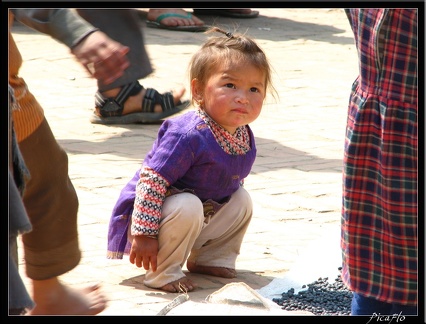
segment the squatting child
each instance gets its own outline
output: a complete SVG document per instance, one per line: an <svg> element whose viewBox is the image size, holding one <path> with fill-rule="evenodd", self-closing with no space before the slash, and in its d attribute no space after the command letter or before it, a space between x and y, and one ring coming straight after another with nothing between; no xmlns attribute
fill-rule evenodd
<svg viewBox="0 0 426 324"><path fill-rule="evenodd" d="M257 119L261 111L267 92L272 92L271 67L265 54L253 39L241 34L231 34L213 26L207 33L219 32L221 36L211 36L194 55L190 62L191 99L196 109L164 121L159 130L157 139L134 176L122 190L114 208L110 221L108 237L108 258L122 258L124 254L129 254L131 263L146 270L144 285L169 292L191 291L198 286L187 277L182 270L184 263L190 272L228 278L236 278L236 260L253 212L251 197L243 187L244 179L249 175L256 156L255 139L249 124Z"/></svg>

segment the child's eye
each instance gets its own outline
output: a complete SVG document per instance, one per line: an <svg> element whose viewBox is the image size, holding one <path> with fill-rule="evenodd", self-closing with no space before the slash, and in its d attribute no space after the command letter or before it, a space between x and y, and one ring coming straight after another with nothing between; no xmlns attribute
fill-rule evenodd
<svg viewBox="0 0 426 324"><path fill-rule="evenodd" d="M227 83L225 86L225 87L230 88L235 88L235 85L231 83Z"/></svg>
<svg viewBox="0 0 426 324"><path fill-rule="evenodd" d="M259 92L259 89L254 87L253 87L249 89L251 90L249 91L254 92Z"/></svg>

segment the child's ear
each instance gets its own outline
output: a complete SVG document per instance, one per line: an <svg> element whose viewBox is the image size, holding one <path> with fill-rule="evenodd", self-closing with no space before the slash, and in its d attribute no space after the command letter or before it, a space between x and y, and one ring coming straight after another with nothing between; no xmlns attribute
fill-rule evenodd
<svg viewBox="0 0 426 324"><path fill-rule="evenodd" d="M198 79L195 79L191 80L191 90L192 96L194 100L201 100L202 98L202 91L200 83Z"/></svg>

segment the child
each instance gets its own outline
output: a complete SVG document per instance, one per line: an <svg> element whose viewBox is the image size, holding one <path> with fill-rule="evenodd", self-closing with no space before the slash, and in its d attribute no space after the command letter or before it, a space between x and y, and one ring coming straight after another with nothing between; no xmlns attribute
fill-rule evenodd
<svg viewBox="0 0 426 324"><path fill-rule="evenodd" d="M191 291L198 286L187 278L182 270L184 263L190 272L228 278L236 277L235 263L246 231L252 216L252 202L248 193L243 187L244 178L249 175L256 156L256 149L254 136L248 124L254 121L260 114L267 90L273 89L269 63L264 53L253 40L243 35L231 34L214 27L208 33L215 31L225 35L210 38L192 58L190 68L192 102L196 104L197 109L164 121L159 130L157 139L144 160L142 166L122 191L111 216L108 238L108 258L123 258L123 253L130 254L130 262L147 270L144 281L145 286L169 292Z"/></svg>

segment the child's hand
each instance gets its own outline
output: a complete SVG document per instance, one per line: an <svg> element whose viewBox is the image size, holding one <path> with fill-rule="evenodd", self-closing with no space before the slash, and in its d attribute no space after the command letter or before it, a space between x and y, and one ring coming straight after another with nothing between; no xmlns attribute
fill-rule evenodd
<svg viewBox="0 0 426 324"><path fill-rule="evenodd" d="M149 269L151 264L152 271L156 271L157 267L158 242L158 240L153 238L148 237L144 235L140 235L138 236L134 236L130 253L130 262L140 268L143 264L144 269L147 270Z"/></svg>

